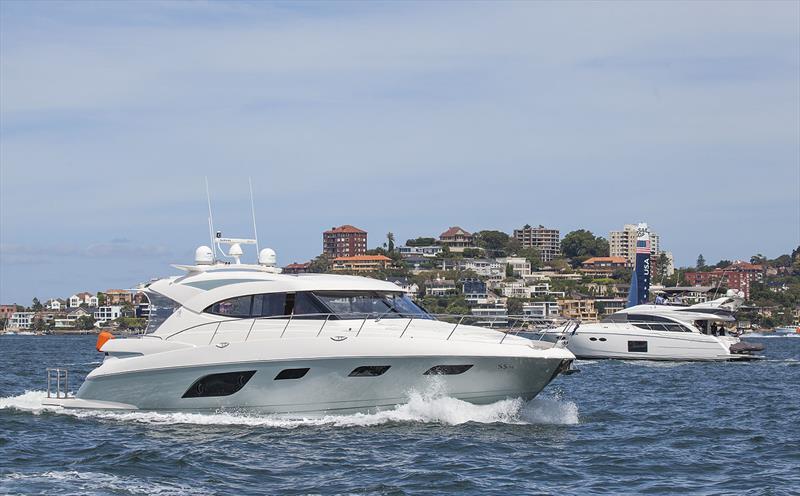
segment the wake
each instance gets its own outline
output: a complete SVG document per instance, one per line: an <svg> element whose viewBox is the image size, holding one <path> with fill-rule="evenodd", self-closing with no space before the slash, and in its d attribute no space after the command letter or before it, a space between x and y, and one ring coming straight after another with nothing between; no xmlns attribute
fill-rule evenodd
<svg viewBox="0 0 800 496"><path fill-rule="evenodd" d="M355 427L360 426L374 426L393 423L436 423L446 425L459 425L471 422L484 424L537 425L577 425L579 421L577 405L570 401L564 401L554 397L539 397L527 402L519 398L502 400L488 405L477 405L441 394L433 387L429 391L409 393L407 402L382 411L344 415L299 416L222 411L209 413L130 411L73 410L55 406L44 406L45 391L29 391L17 396L0 398L0 410L12 410L28 412L38 415L45 412L81 418L148 424L228 425L291 429L312 426Z"/></svg>

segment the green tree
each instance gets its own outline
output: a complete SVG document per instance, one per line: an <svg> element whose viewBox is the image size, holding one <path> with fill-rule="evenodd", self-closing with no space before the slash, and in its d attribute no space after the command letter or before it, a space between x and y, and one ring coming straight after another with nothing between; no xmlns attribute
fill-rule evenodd
<svg viewBox="0 0 800 496"><path fill-rule="evenodd" d="M446 310L446 314L460 315L464 315L469 313L469 309L466 302L463 298L457 298L452 301L447 305Z"/></svg>
<svg viewBox="0 0 800 496"><path fill-rule="evenodd" d="M314 273L324 273L329 271L332 265L332 259L328 255L323 253L312 260L309 267L308 271Z"/></svg>
<svg viewBox="0 0 800 496"><path fill-rule="evenodd" d="M770 261L770 265L777 267L790 267L792 264L792 258L789 254L784 254Z"/></svg>
<svg viewBox="0 0 800 496"><path fill-rule="evenodd" d="M667 271L669 263L669 260L665 252L661 252L658 258L657 267L657 276L660 283L664 283L663 282L667 276Z"/></svg>
<svg viewBox="0 0 800 496"><path fill-rule="evenodd" d="M523 249L521 243L517 239L513 237L509 237L509 238L505 246L504 250L507 255L519 255Z"/></svg>
<svg viewBox="0 0 800 496"><path fill-rule="evenodd" d="M35 312L41 311L43 308L43 306L38 298L34 297L32 301L31 310Z"/></svg>
<svg viewBox="0 0 800 496"><path fill-rule="evenodd" d="M480 257L482 253L480 249L476 248L465 248L462 253L463 257L466 258L475 258Z"/></svg>
<svg viewBox="0 0 800 496"><path fill-rule="evenodd" d="M705 268L706 268L706 262L705 257L701 254L700 254L697 259L696 264L696 269L701 270Z"/></svg>
<svg viewBox="0 0 800 496"><path fill-rule="evenodd" d="M534 247L525 248L518 251L517 255L525 258L531 265L531 269L536 269L540 268L542 264L541 257L540 253L538 249Z"/></svg>
<svg viewBox="0 0 800 496"><path fill-rule="evenodd" d="M496 255L499 253L503 252L509 239L509 235L501 231L493 230L483 230L475 234L476 244L491 254Z"/></svg>
<svg viewBox="0 0 800 496"><path fill-rule="evenodd" d="M40 317L38 317L34 319L33 324L33 330L37 332L43 332L46 328L47 327L45 321Z"/></svg>
<svg viewBox="0 0 800 496"><path fill-rule="evenodd" d="M523 300L519 298L508 298L506 302L507 311L508 315L519 316L517 315L522 315L523 311Z"/></svg>
<svg viewBox="0 0 800 496"><path fill-rule="evenodd" d="M77 319L76 324L76 328L83 330L90 330L94 328L95 320L92 316L82 316Z"/></svg>
<svg viewBox="0 0 800 496"><path fill-rule="evenodd" d="M567 257L579 262L591 257L608 256L609 252L609 247L608 242L604 237L596 236L590 231L581 229L569 233L562 239L561 244L562 253Z"/></svg>
<svg viewBox="0 0 800 496"><path fill-rule="evenodd" d="M714 265L714 268L723 268L723 269L731 265L732 261L725 259L721 259L718 263Z"/></svg>
<svg viewBox="0 0 800 496"><path fill-rule="evenodd" d="M105 306L106 304L107 299L106 294L102 292L98 292L96 295L98 300L98 306Z"/></svg>
<svg viewBox="0 0 800 496"><path fill-rule="evenodd" d="M514 273L513 266L510 264L506 264L505 273L507 278L512 278L514 277Z"/></svg>
<svg viewBox="0 0 800 496"><path fill-rule="evenodd" d="M420 237L413 239L408 239L406 242L406 246L412 247L419 246L431 246L436 244L435 238L431 237Z"/></svg>
<svg viewBox="0 0 800 496"><path fill-rule="evenodd" d="M391 232L387 233L387 251L390 253L394 252L395 244L395 238L394 233Z"/></svg>

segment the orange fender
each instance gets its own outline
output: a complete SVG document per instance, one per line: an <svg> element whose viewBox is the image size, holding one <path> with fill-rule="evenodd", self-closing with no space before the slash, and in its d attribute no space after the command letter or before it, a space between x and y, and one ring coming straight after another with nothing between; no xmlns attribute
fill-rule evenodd
<svg viewBox="0 0 800 496"><path fill-rule="evenodd" d="M102 350L101 349L106 342L114 338L113 334L107 331L103 331L99 333L98 338L96 344L96 348L98 352Z"/></svg>

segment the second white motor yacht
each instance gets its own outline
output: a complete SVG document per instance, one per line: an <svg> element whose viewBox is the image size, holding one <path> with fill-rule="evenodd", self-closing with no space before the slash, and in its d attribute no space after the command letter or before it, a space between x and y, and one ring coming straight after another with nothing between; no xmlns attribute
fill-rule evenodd
<svg viewBox="0 0 800 496"><path fill-rule="evenodd" d="M730 329L735 329L733 312L744 301L741 294L731 290L727 295L712 301L689 306L657 305L648 304L638 305L616 312L600 323L583 324L566 336L567 346L578 358L603 358L626 359L722 361L752 359L757 357L752 353L763 350L763 345L743 342Z"/></svg>

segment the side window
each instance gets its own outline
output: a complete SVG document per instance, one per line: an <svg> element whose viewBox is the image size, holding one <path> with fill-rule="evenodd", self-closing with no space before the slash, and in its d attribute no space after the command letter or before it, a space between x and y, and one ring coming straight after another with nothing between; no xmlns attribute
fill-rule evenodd
<svg viewBox="0 0 800 496"><path fill-rule="evenodd" d="M298 315L317 314L329 312L325 309L324 309L310 293L304 292L299 292L294 295L294 299L292 311L292 314L296 316Z"/></svg>
<svg viewBox="0 0 800 496"><path fill-rule="evenodd" d="M286 302L287 298L285 293L271 293L267 294L260 294L254 296L252 312L252 316L271 317L286 315Z"/></svg>
<svg viewBox="0 0 800 496"><path fill-rule="evenodd" d="M242 296L233 298L216 303L210 306L205 312L230 317L249 317L251 314L251 305L253 297L251 296Z"/></svg>

